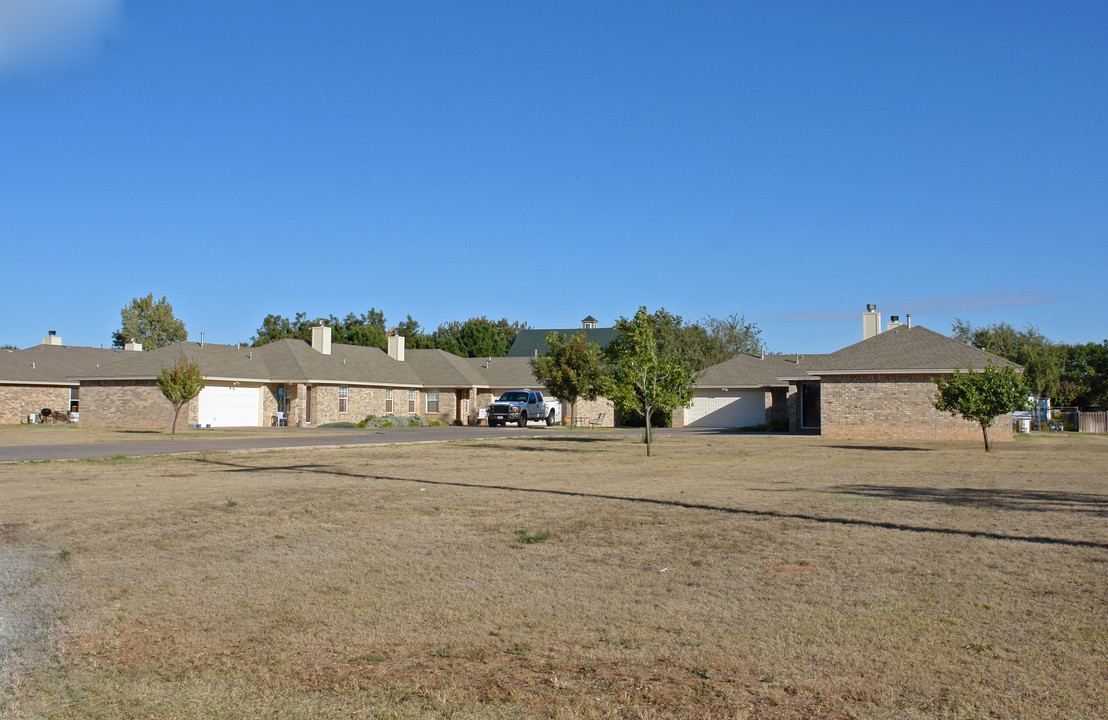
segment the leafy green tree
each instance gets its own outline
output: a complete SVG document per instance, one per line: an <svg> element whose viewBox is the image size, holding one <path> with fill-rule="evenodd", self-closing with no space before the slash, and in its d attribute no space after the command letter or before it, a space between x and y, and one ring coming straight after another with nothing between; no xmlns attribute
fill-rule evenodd
<svg viewBox="0 0 1108 720"><path fill-rule="evenodd" d="M505 357L520 329L527 328L526 324L518 323L510 323L506 318L495 322L483 316L478 318L471 318L463 322L456 321L442 324L433 334L435 347L462 357Z"/></svg>
<svg viewBox="0 0 1108 720"><path fill-rule="evenodd" d="M1051 342L1031 324L1021 331L1006 323L975 327L966 322L956 319L952 328L955 339L1004 358L1024 367L1023 379L1030 392L1041 397L1055 397L1059 392L1066 356L1066 348Z"/></svg>
<svg viewBox="0 0 1108 720"><path fill-rule="evenodd" d="M666 331L665 325L660 329L655 317L651 316L644 307L640 307L632 319L621 317L615 324L620 336L604 350L611 381L608 392L616 407L623 412L634 410L642 412L645 422L644 440L647 446L647 455L651 456L652 428L651 414L656 411L667 413L690 402L693 394L694 370L679 357L679 348L665 347L659 335Z"/></svg>
<svg viewBox="0 0 1108 720"><path fill-rule="evenodd" d="M953 415L961 414L964 419L978 422L982 429L986 453L991 449L988 430L997 417L1014 411L1028 409L1028 389L1019 374L1009 365L999 367L991 363L981 373L969 368L963 373L956 368L951 377L938 377L934 379L938 392L934 400L935 409L949 412Z"/></svg>
<svg viewBox="0 0 1108 720"><path fill-rule="evenodd" d="M545 336L548 350L545 355L530 359L531 368L539 382L558 400L572 405L571 416L576 421L576 405L579 398L594 400L604 393L607 383L607 376L602 366L599 345L589 342L585 333L581 331L569 338L557 331L552 331Z"/></svg>
<svg viewBox="0 0 1108 720"><path fill-rule="evenodd" d="M732 314L722 318L708 316L699 324L706 329L710 343L709 353L702 361L701 369L730 359L742 354L758 354L762 349L761 331L756 324L746 321L745 316Z"/></svg>
<svg viewBox="0 0 1108 720"><path fill-rule="evenodd" d="M424 332L420 324L409 314L406 320L396 325L395 329L397 333L405 338L405 347L411 349L433 349L435 346L434 337L430 334Z"/></svg>
<svg viewBox="0 0 1108 720"><path fill-rule="evenodd" d="M0 350L9 350L14 351L19 349L18 347L12 344L5 344L0 346Z"/></svg>
<svg viewBox="0 0 1108 720"><path fill-rule="evenodd" d="M1091 342L1082 344L1065 346L1066 358L1062 374L1061 389L1056 399L1061 404L1084 406L1099 405L1108 405L1108 339L1098 343Z"/></svg>
<svg viewBox="0 0 1108 720"><path fill-rule="evenodd" d="M670 313L663 308L648 315L648 322L652 325L659 350L662 354L675 358L687 367L697 372L743 353L758 353L762 345L760 329L753 323L746 322L745 317L733 314L722 318L708 316L697 323L688 323L681 316Z"/></svg>
<svg viewBox="0 0 1108 720"><path fill-rule="evenodd" d="M310 339L310 328L313 323L307 319L306 313L297 313L294 319L289 319L279 315L270 314L265 317L262 324L258 329L251 343L255 348L276 341L289 338L306 340Z"/></svg>
<svg viewBox="0 0 1108 720"><path fill-rule="evenodd" d="M179 414L182 407L199 394L206 384L201 374L200 365L181 356L171 369L163 367L157 378L157 387L166 398L173 406L175 411L171 434L175 434L176 426Z"/></svg>
<svg viewBox="0 0 1108 720"><path fill-rule="evenodd" d="M186 340L187 332L184 323L175 317L172 308L164 295L160 300L155 301L152 293L143 298L136 298L128 305L121 309L121 328L113 333L113 347L122 348L133 339L142 344L144 349L150 350Z"/></svg>
<svg viewBox="0 0 1108 720"><path fill-rule="evenodd" d="M387 348L387 333L384 312L371 308L368 312L361 315L350 313L341 320L332 315L325 321L328 326L332 327L332 335L333 341L342 344L370 347L377 347L383 349Z"/></svg>

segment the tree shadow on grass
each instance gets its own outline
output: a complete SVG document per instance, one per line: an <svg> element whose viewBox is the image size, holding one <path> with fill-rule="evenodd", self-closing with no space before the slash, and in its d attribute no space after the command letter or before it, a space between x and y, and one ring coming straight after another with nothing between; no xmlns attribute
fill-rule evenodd
<svg viewBox="0 0 1108 720"><path fill-rule="evenodd" d="M964 507L974 507L1018 511L1043 512L1079 512L1108 517L1108 496L1089 493L1036 491L1032 490L995 490L975 488L959 488L941 489L926 487L914 487L855 484L833 487L830 492L878 499L934 503Z"/></svg>
<svg viewBox="0 0 1108 720"><path fill-rule="evenodd" d="M226 467L228 472L309 472L363 480L461 488L604 500L716 512L747 516L791 520L799 520L825 524L883 529L900 531L990 539L1085 548L1108 549L1108 542L1096 542L1037 535L1019 535L987 531L979 531L850 518L739 508L652 498L633 497L576 491L517 487L504 485L428 479L393 477L359 472L316 464L306 464L275 466L256 466L203 457L196 458L195 462Z"/></svg>
<svg viewBox="0 0 1108 720"><path fill-rule="evenodd" d="M907 446L890 446L868 445L829 445L828 448L848 450L877 451L904 452L927 452L932 450L929 448L922 448Z"/></svg>

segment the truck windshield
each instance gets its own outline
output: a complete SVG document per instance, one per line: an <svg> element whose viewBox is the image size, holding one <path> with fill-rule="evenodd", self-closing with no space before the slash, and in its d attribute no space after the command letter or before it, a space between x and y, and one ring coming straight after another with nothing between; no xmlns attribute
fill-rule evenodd
<svg viewBox="0 0 1108 720"><path fill-rule="evenodd" d="M500 397L498 401L513 402L511 401L527 403L528 398L528 393L523 391L511 391L503 393Z"/></svg>

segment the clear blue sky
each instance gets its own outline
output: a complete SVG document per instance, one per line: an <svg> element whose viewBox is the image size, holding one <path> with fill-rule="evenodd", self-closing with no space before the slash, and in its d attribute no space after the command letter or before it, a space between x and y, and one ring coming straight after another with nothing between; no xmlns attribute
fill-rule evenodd
<svg viewBox="0 0 1108 720"><path fill-rule="evenodd" d="M533 327L572 327L590 313L605 325L643 305L695 319L738 313L757 323L773 351L827 352L859 340L865 304L949 334L951 322L1033 324L1055 341L1080 342L1108 338L1105 281L1108 238L1108 2L551 2L121 2L117 0L7 0L0 10L0 233L5 273L0 343L31 346L52 328L69 344L109 346L123 306L138 295L167 296L194 339L233 343L250 339L266 314L343 315L378 308L394 323L410 314L429 331L442 322L483 315L527 322Z"/></svg>

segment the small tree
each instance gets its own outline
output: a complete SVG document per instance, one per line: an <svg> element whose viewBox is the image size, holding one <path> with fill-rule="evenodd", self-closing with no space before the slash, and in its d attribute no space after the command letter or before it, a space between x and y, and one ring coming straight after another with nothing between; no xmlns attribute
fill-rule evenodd
<svg viewBox="0 0 1108 720"><path fill-rule="evenodd" d="M963 372L956 368L952 376L934 378L938 393L933 404L939 411L948 411L953 415L961 414L964 419L978 422L982 429L986 453L991 449L988 430L998 416L1028 408L1028 392L1022 379L1011 364L1000 368L990 362L982 372L975 372L972 367Z"/></svg>
<svg viewBox="0 0 1108 720"><path fill-rule="evenodd" d="M164 296L155 302L152 293L143 298L136 298L128 305L121 309L121 328L113 333L113 346L121 348L132 339L142 344L147 351L188 339L184 323L175 317L172 307Z"/></svg>
<svg viewBox="0 0 1108 720"><path fill-rule="evenodd" d="M548 350L545 355L530 359L530 365L537 380L558 400L571 404L571 418L577 418L576 404L579 397L594 400L604 392L607 382L607 377L601 364L599 347L594 343L589 342L584 332L580 331L568 339L561 332L553 331L546 336Z"/></svg>
<svg viewBox="0 0 1108 720"><path fill-rule="evenodd" d="M199 394L206 384L201 374L200 365L182 356L170 370L163 367L157 379L157 386L162 393L173 406L175 411L171 434L175 434L176 425L180 410L188 402Z"/></svg>
<svg viewBox="0 0 1108 720"><path fill-rule="evenodd" d="M695 374L688 366L669 354L660 351L654 322L645 307L641 307L631 321L621 317L615 325L621 336L605 349L611 380L609 394L616 406L623 411L634 409L642 411L645 422L645 440L647 447L647 456L651 455L652 428L651 417L653 411L669 412L688 403L692 399Z"/></svg>

